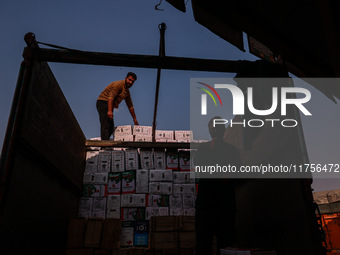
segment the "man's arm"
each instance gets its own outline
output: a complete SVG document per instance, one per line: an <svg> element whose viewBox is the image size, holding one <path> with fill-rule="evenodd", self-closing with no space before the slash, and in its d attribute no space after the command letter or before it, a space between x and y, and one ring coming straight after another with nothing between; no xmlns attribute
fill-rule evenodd
<svg viewBox="0 0 340 255"><path fill-rule="evenodd" d="M115 81L109 85L110 87L109 95L108 96L108 112L107 114L109 119L113 119L114 101L114 100L119 93L120 93L122 89L120 85L119 84L120 81Z"/></svg>
<svg viewBox="0 0 340 255"><path fill-rule="evenodd" d="M127 97L125 99L126 104L133 119L134 123L134 125L139 125L139 124L136 117L133 104L131 99L130 92Z"/></svg>
<svg viewBox="0 0 340 255"><path fill-rule="evenodd" d="M134 111L134 107L133 106L129 108L129 110L134 122L134 125L139 125L138 120L137 122L136 116Z"/></svg>
<svg viewBox="0 0 340 255"><path fill-rule="evenodd" d="M109 119L113 119L113 99L109 99L108 102L108 110L107 114Z"/></svg>

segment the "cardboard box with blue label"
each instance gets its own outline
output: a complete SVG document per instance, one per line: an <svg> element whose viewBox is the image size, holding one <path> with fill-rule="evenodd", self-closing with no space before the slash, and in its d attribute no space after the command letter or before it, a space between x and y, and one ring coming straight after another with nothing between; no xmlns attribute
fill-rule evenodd
<svg viewBox="0 0 340 255"><path fill-rule="evenodd" d="M147 247L148 245L148 239L149 229L148 225L149 225L148 221L137 221L136 223L135 221L134 232L134 245L136 246L140 246Z"/></svg>

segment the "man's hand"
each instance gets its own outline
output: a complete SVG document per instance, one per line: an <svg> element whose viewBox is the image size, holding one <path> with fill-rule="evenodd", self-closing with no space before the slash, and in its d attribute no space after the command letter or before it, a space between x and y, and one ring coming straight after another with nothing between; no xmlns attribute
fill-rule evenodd
<svg viewBox="0 0 340 255"><path fill-rule="evenodd" d="M108 113L107 114L109 119L113 119L113 112L112 111L108 111Z"/></svg>

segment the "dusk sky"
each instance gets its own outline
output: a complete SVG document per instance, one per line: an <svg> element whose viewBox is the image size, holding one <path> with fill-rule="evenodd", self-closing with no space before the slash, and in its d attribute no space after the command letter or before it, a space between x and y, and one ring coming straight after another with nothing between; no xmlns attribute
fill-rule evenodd
<svg viewBox="0 0 340 255"><path fill-rule="evenodd" d="M165 35L165 53L170 56L232 60L256 60L257 58L248 52L247 43L245 43L247 52L242 52L195 21L192 13L191 2L187 1L187 12L183 14L165 1L158 7L164 11L154 10L159 0L140 1L136 0L68 1L64 0L56 1L37 0L29 1L12 1L6 0L0 2L0 30L2 35L0 67L0 82L1 86L0 99L0 143L2 147L23 51L25 46L24 35L28 32L34 32L38 41L86 51L134 54L158 55L159 45L159 32L158 25L163 22L168 26ZM131 90L135 111L140 125L152 126L157 70L151 69L68 64L60 63L49 63L52 70L84 133L87 138L100 136L98 116L95 105L98 95L110 82L123 79L128 71L136 72L138 78ZM315 163L340 163L339 156L340 137L337 133L340 129L339 112L339 105L332 102L321 93L310 86L306 86L312 93L312 99L308 107L313 114L311 118L303 118L303 124L310 160ZM157 119L158 124L157 129L168 130L186 130L190 129L189 116L189 92L190 78L216 78L235 77L233 73L218 73L162 70ZM133 122L124 102L115 113L115 125L132 125ZM326 180L315 180L313 186L317 190L340 189L340 179Z"/></svg>

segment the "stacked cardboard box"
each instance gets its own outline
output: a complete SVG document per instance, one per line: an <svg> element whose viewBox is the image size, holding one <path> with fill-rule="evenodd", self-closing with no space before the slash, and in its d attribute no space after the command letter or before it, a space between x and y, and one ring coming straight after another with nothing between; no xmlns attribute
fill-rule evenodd
<svg viewBox="0 0 340 255"><path fill-rule="evenodd" d="M155 133L155 138L156 142L167 142L174 141L174 131L164 130L156 130Z"/></svg>
<svg viewBox="0 0 340 255"><path fill-rule="evenodd" d="M132 220L149 220L151 216L162 215L160 216L194 215L194 204L196 192L195 180L190 175L190 165L187 167L190 157L189 151L177 150L172 149L167 151L161 150L143 149L139 150L135 149L126 149L122 150L113 150L91 151L87 151L87 159L84 176L83 194L80 200L78 217L120 218L125 221ZM135 215L141 215L141 218L135 217ZM158 199L160 202L153 202Z"/></svg>
<svg viewBox="0 0 340 255"><path fill-rule="evenodd" d="M152 142L152 127L150 126L134 126L133 129L134 141L139 142Z"/></svg>
<svg viewBox="0 0 340 255"><path fill-rule="evenodd" d="M195 244L196 240L195 223L195 218L192 216L180 216L179 219L179 245L178 243L179 249L179 254L193 254L194 252Z"/></svg>
<svg viewBox="0 0 340 255"><path fill-rule="evenodd" d="M134 141L134 138L132 133L132 129L131 125L126 125L124 126L119 126L115 128L114 133L114 140L117 141Z"/></svg>
<svg viewBox="0 0 340 255"><path fill-rule="evenodd" d="M158 249L163 251L163 253L174 254L178 254L178 217L172 216L160 216L156 217L152 217L150 221L150 248L154 249Z"/></svg>
<svg viewBox="0 0 340 255"><path fill-rule="evenodd" d="M175 140L178 142L191 142L193 139L193 135L192 131L188 130L184 130L182 131L177 131L173 132L175 133Z"/></svg>
<svg viewBox="0 0 340 255"><path fill-rule="evenodd" d="M113 250L119 249L120 245L121 221L118 219L91 219L79 218L77 219L71 219L69 223L67 239L67 248L65 254L70 255L87 254L91 255L98 254L111 254Z"/></svg>
<svg viewBox="0 0 340 255"><path fill-rule="evenodd" d="M134 247L147 247L149 243L149 221L152 216L163 216L194 215L195 187L195 180L190 177L190 152L186 150L136 149L111 149L106 150L88 151L84 176L84 183L83 194L80 200L78 216L82 218L121 219L120 247L129 248L124 251L137 253L144 249L131 250ZM141 126L133 129L129 126L121 126L115 130L116 137L137 136L150 136L152 128ZM174 131L164 131L157 133L170 140L174 138ZM172 237L178 239L178 229ZM99 247L86 247L95 249ZM178 240L176 245L178 249Z"/></svg>
<svg viewBox="0 0 340 255"><path fill-rule="evenodd" d="M105 219L91 218L87 219L83 218L74 219L70 220L69 224L67 240L67 249L65 254L75 254L73 255L87 254L91 255L100 254L126 254L130 255L137 254L156 254L163 255L167 254L171 255L180 254L193 254L195 243L195 236L194 217L190 216L156 216L151 218L149 222L141 221L126 221L122 222L118 219Z"/></svg>
<svg viewBox="0 0 340 255"><path fill-rule="evenodd" d="M195 246L195 224L193 216L173 216L163 217L160 216L156 217L152 217L150 221L150 248L161 249L163 254L193 254Z"/></svg>
<svg viewBox="0 0 340 255"><path fill-rule="evenodd" d="M114 141L125 141L148 142L152 142L152 126L136 126L127 125L123 126L116 126L114 133ZM175 130L177 131L169 130L155 130L155 142L189 142L193 141L193 135L192 131L188 130Z"/></svg>
<svg viewBox="0 0 340 255"><path fill-rule="evenodd" d="M117 141L126 141L147 142L152 142L152 127L150 126L135 126L128 125L124 126L119 126L115 128L114 135L114 140Z"/></svg>

